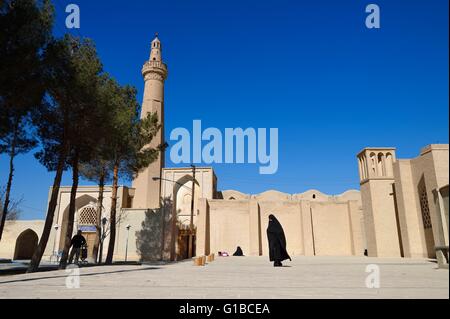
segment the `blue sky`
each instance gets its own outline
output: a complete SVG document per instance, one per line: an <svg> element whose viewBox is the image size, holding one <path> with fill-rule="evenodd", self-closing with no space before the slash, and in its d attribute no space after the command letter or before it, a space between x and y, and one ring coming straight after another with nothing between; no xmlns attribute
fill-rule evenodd
<svg viewBox="0 0 450 319"><path fill-rule="evenodd" d="M219 183L219 189L234 189L254 194L271 188L294 194L314 187L328 194L340 193L350 188L359 188L356 153L365 146L397 146L397 158L417 157L421 147L431 143L448 143L448 0L337 1L333 0L278 1L162 1L142 0L118 1L54 0L57 16L56 35L68 32L94 39L105 69L121 83L137 86L141 102L143 90L143 81L140 72L143 63L148 59L151 40L158 31L163 45L163 58L170 69L165 88L166 136L176 127L191 128L193 119L201 119L203 127L216 127L223 131L227 127L279 128L279 169L275 175L260 175L256 164L213 164ZM15 199L23 196L22 219L44 218L48 191L55 174L44 169L30 154L17 157L13 189ZM81 11L81 28L75 31L64 29L65 6L70 3L79 4ZM377 3L381 10L381 29L365 28L365 6L370 3ZM3 154L0 158L0 184L6 184L8 159ZM70 185L70 173L65 173L63 184ZM167 167L174 166L168 157Z"/></svg>

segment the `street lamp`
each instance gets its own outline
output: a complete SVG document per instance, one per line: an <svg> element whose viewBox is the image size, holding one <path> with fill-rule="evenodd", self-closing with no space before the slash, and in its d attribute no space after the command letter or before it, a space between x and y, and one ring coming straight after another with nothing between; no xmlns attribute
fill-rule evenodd
<svg viewBox="0 0 450 319"><path fill-rule="evenodd" d="M152 180L157 181L155 180L159 180L168 181L174 183L180 186L180 187L184 187L192 191L192 188L189 187L177 181L172 180L159 177L152 177Z"/></svg>
<svg viewBox="0 0 450 319"><path fill-rule="evenodd" d="M57 236L57 232L59 228L59 225L57 224L54 225L55 232L54 239L53 250L53 254L54 256L56 252L56 258L58 263L58 254L55 249L56 249L56 242Z"/></svg>
<svg viewBox="0 0 450 319"><path fill-rule="evenodd" d="M195 184L195 177L196 169L195 165L191 165L193 171L192 186L191 205L190 227L189 236L189 243L188 258L194 257L193 256L193 226L194 208L194 204Z"/></svg>
<svg viewBox="0 0 450 319"><path fill-rule="evenodd" d="M126 243L125 258L125 262L127 261L127 257L128 243L129 235L129 231L131 227L132 226L128 224L126 227L127 231Z"/></svg>

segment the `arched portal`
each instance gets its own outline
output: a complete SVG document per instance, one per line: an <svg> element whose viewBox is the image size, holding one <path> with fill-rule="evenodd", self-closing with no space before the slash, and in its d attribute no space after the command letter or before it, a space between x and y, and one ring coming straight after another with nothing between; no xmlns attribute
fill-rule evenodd
<svg viewBox="0 0 450 319"><path fill-rule="evenodd" d="M98 207L94 202L90 202L89 204L81 208L77 212L77 220L78 230L82 230L82 235L86 239L87 249L87 258L93 261L96 257L96 253L98 240L97 228L100 224L99 216L97 216L98 212Z"/></svg>
<svg viewBox="0 0 450 319"><path fill-rule="evenodd" d="M34 252L38 244L38 236L32 229L27 229L21 233L18 237L16 241L14 256L14 260L26 260L31 259Z"/></svg>
<svg viewBox="0 0 450 319"><path fill-rule="evenodd" d="M91 203L96 204L97 200L93 197L86 194L79 197L75 199L75 209L74 224L72 234L69 234L71 238L76 231L78 224L78 210L83 207ZM58 244L59 250L64 249L64 245L67 234L68 219L69 207L69 203L65 209L64 209L61 221L60 222L61 227L60 229L59 246Z"/></svg>
<svg viewBox="0 0 450 319"><path fill-rule="evenodd" d="M173 191L174 197L174 208L176 211L178 219L178 222L184 224L185 226L189 226L191 213L192 195L193 181L191 175L186 175L174 182L174 187ZM196 224L197 210L197 203L199 198L201 198L202 190L199 182L195 179L194 204L194 225Z"/></svg>
<svg viewBox="0 0 450 319"><path fill-rule="evenodd" d="M174 215L176 218L176 224L177 226L175 230L177 234L177 241L175 251L176 249L177 260L188 258L189 240L189 234L191 215L192 192L193 184L195 182L193 223L195 228L197 216L197 203L199 198L201 198L202 190L198 181L193 179L191 175L185 175L174 183L173 193L174 197L173 209L175 210ZM193 238L192 249L194 255L195 253L195 234Z"/></svg>

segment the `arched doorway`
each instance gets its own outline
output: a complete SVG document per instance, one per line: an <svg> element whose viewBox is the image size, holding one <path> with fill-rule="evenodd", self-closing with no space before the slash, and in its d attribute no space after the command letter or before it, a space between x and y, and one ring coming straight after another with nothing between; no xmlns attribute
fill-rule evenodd
<svg viewBox="0 0 450 319"><path fill-rule="evenodd" d="M14 256L14 260L26 260L31 259L34 252L37 246L38 242L38 236L32 229L27 229L21 233L18 237L16 241Z"/></svg>
<svg viewBox="0 0 450 319"><path fill-rule="evenodd" d="M198 199L202 197L202 189L197 179L193 180L192 175L185 175L174 183L173 189L174 199L173 207L174 211L174 216L176 216L174 233L177 233L177 239L175 249L176 259L179 260L189 258L189 240L191 231L190 230L191 209L192 199L192 189L195 182L195 185L193 219L193 225L194 227L192 236L192 256L195 256L196 244L195 228L197 217L197 205Z"/></svg>
<svg viewBox="0 0 450 319"><path fill-rule="evenodd" d="M97 211L97 205L91 202L89 204L79 209L77 213L78 217L77 221L78 225L78 230L82 230L82 236L86 239L87 251L87 258L90 260L96 260L97 238L97 225L100 225L100 220L98 220Z"/></svg>
<svg viewBox="0 0 450 319"><path fill-rule="evenodd" d="M70 238L75 234L78 229L78 219L79 209L91 203L96 204L97 200L93 197L86 194L79 197L75 199L75 207L76 213L74 217L74 224L72 234L70 234ZM61 226L60 231L59 243L58 248L60 251L64 249L65 240L67 235L68 218L69 212L69 203L64 210L59 222Z"/></svg>

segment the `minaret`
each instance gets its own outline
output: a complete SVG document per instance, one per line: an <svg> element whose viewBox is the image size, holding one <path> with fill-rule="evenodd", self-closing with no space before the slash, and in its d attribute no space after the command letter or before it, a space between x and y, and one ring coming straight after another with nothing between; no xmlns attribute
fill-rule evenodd
<svg viewBox="0 0 450 319"><path fill-rule="evenodd" d="M164 143L164 83L168 73L166 64L162 60L162 50L161 43L156 33L154 40L151 43L151 48L150 59L143 65L142 72L145 84L141 114L141 118L145 117L148 112L157 112L161 126L161 129L151 142L150 147L155 147ZM161 177L161 171L165 164L164 157L164 153L160 153L158 159L138 174L132 185L135 189L135 193L133 201L133 208L150 208L152 209L159 208L160 198L160 179L153 180L153 177Z"/></svg>

